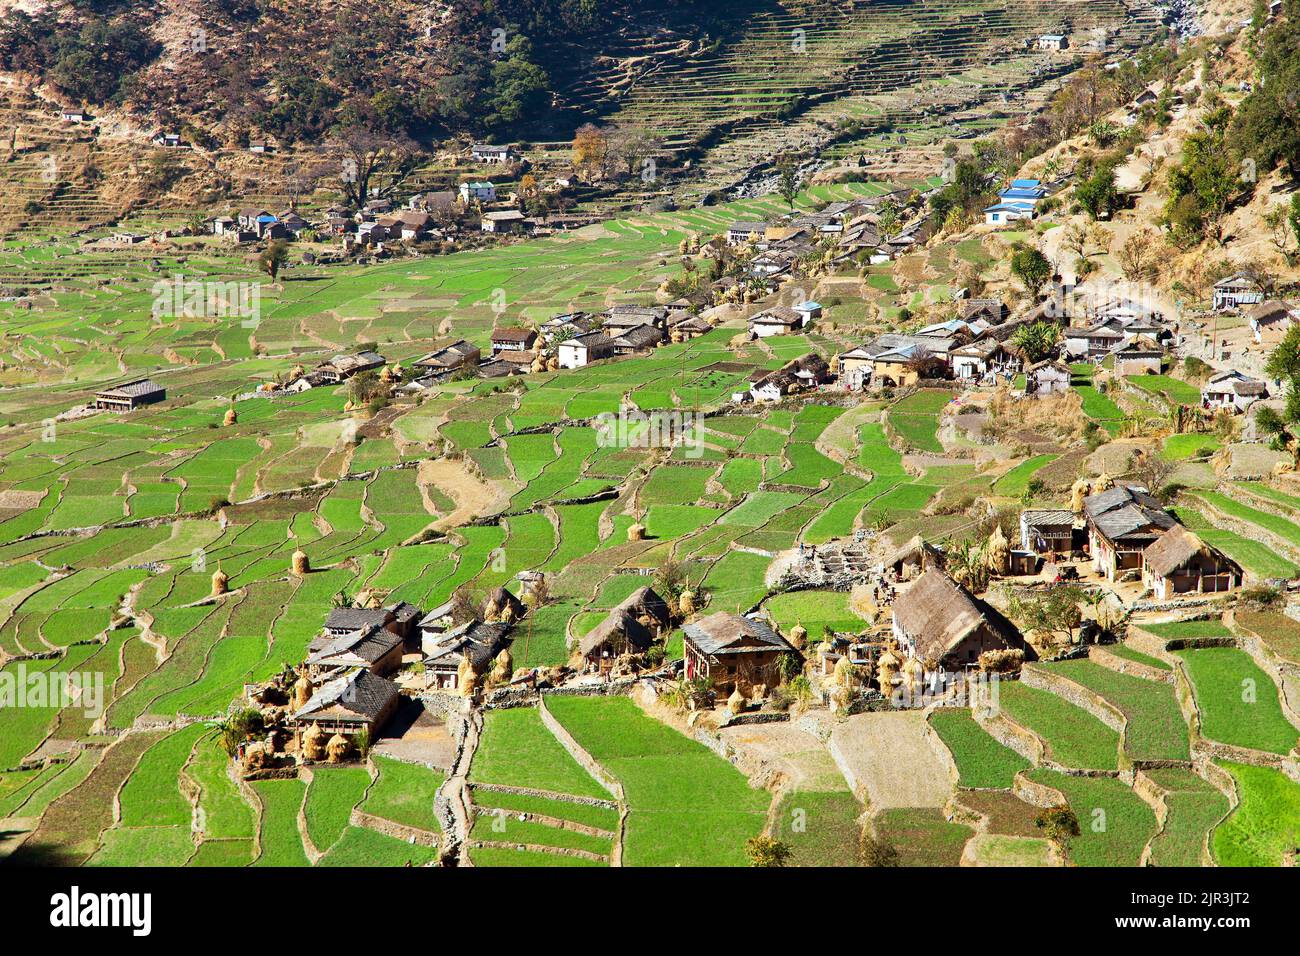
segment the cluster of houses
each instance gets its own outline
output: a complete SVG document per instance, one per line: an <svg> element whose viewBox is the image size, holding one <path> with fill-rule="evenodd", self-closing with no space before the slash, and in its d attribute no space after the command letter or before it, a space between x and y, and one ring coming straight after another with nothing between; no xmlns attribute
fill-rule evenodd
<svg viewBox="0 0 1300 956"><path fill-rule="evenodd" d="M1167 601L1188 594L1226 593L1242 586L1243 568L1172 517L1155 497L1139 486L1118 485L1084 497L1080 515L1069 509L1033 509L1022 512L1020 519L1020 552L1013 552L1012 564L1033 572L1039 559L1054 563L1086 549L1096 571L1111 582L1128 578L1140 581L1156 600Z"/></svg>

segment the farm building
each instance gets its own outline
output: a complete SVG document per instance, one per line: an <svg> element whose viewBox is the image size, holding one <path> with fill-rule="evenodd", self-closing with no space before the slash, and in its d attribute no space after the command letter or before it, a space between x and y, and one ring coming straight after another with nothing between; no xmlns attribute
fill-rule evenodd
<svg viewBox="0 0 1300 956"><path fill-rule="evenodd" d="M496 188L491 182L466 182L459 185L458 194L461 202L467 205L473 202L486 203L496 202L497 197Z"/></svg>
<svg viewBox="0 0 1300 956"><path fill-rule="evenodd" d="M363 668L328 681L315 691L305 705L289 717L289 723L296 731L301 753L301 736L312 724L317 725L327 734L340 734L349 738L364 731L374 741L400 704L400 692L395 684Z"/></svg>
<svg viewBox="0 0 1300 956"><path fill-rule="evenodd" d="M372 351L340 354L321 364L317 369L327 380L336 383L342 382L360 373L381 368L386 364L386 359L381 355Z"/></svg>
<svg viewBox="0 0 1300 956"><path fill-rule="evenodd" d="M1205 542L1188 529L1180 525L1169 529L1143 551L1143 583L1150 589L1157 600L1168 600L1180 594L1225 593L1241 586L1243 576L1242 567Z"/></svg>
<svg viewBox="0 0 1300 956"><path fill-rule="evenodd" d="M666 328L669 309L665 306L616 305L602 315L602 325L607 330L632 328L644 324L650 324L661 329Z"/></svg>
<svg viewBox="0 0 1300 956"><path fill-rule="evenodd" d="M647 324L644 324L622 330L612 340L615 354L623 355L652 349L664 340L664 334L657 327Z"/></svg>
<svg viewBox="0 0 1300 956"><path fill-rule="evenodd" d="M180 148L182 144L179 134L170 132L159 132L151 139L154 145L165 148Z"/></svg>
<svg viewBox="0 0 1300 956"><path fill-rule="evenodd" d="M1291 304L1283 301L1274 299L1263 302L1251 309L1248 314L1249 324L1257 342L1261 341L1266 333L1283 333L1289 326L1300 318L1300 310Z"/></svg>
<svg viewBox="0 0 1300 956"><path fill-rule="evenodd" d="M1162 509L1157 499L1141 488L1118 486L1084 499L1084 513L1087 523L1091 555L1098 572L1113 580L1123 571L1142 569L1145 549L1165 532L1176 525L1176 521Z"/></svg>
<svg viewBox="0 0 1300 956"><path fill-rule="evenodd" d="M1023 550L1041 555L1069 554L1073 549L1073 531L1075 516L1073 512L1063 509L1036 509L1023 511L1020 516L1020 543Z"/></svg>
<svg viewBox="0 0 1300 956"><path fill-rule="evenodd" d="M1114 371L1117 376L1152 374L1161 374L1164 352L1153 340L1145 338L1135 339L1114 352Z"/></svg>
<svg viewBox="0 0 1300 956"><path fill-rule="evenodd" d="M712 327L707 320L699 316L689 316L670 324L670 337L675 341L687 341L705 334L710 331Z"/></svg>
<svg viewBox="0 0 1300 956"><path fill-rule="evenodd" d="M964 322L971 323L982 321L993 327L1005 321L1009 315L1009 308L1001 299L993 298L974 298L967 302L960 317Z"/></svg>
<svg viewBox="0 0 1300 956"><path fill-rule="evenodd" d="M1085 327L1071 327L1066 329L1064 335L1064 349L1066 357L1073 359L1098 359L1103 358L1124 344L1129 337L1116 323L1107 322Z"/></svg>
<svg viewBox="0 0 1300 956"><path fill-rule="evenodd" d="M520 160L520 155L513 146L505 145L474 144L471 148L471 156L477 162L488 164L508 164Z"/></svg>
<svg viewBox="0 0 1300 956"><path fill-rule="evenodd" d="M1070 368L1062 362L1049 360L1033 364L1025 370L1025 393L1030 396L1041 397L1068 391L1070 387L1072 374Z"/></svg>
<svg viewBox="0 0 1300 956"><path fill-rule="evenodd" d="M524 226L526 218L522 211L515 209L487 212L482 216L480 226L482 232L494 234L512 234L524 231Z"/></svg>
<svg viewBox="0 0 1300 956"><path fill-rule="evenodd" d="M830 368L817 353L809 353L788 363L780 369L770 372L759 370L750 376L750 397L756 401L777 401L788 395L812 389L822 383L830 380Z"/></svg>
<svg viewBox="0 0 1300 956"><path fill-rule="evenodd" d="M81 123L87 121L88 115L82 110L69 108L61 111L61 119L66 122Z"/></svg>
<svg viewBox="0 0 1300 956"><path fill-rule="evenodd" d="M308 656L306 663L308 675L314 680L331 676L340 671L363 667L380 676L387 676L401 666L404 643L402 637L385 627L372 624L364 629L333 638L318 650Z"/></svg>
<svg viewBox="0 0 1300 956"><path fill-rule="evenodd" d="M908 581L933 568L942 569L945 565L945 555L941 549L927 541L918 534L886 557L883 563L886 570L892 571L899 580Z"/></svg>
<svg viewBox="0 0 1300 956"><path fill-rule="evenodd" d="M1201 400L1204 408L1214 410L1226 408L1236 413L1244 412L1255 402L1268 396L1267 385L1262 381L1249 377L1238 371L1232 370L1219 373L1211 377L1201 389Z"/></svg>
<svg viewBox="0 0 1300 956"><path fill-rule="evenodd" d="M686 679L710 679L716 688L746 689L759 684L775 686L781 682L779 659L786 654L798 655L798 651L768 623L726 612L717 612L685 626L683 641Z"/></svg>
<svg viewBox="0 0 1300 956"><path fill-rule="evenodd" d="M437 374L451 372L468 366L472 367L478 364L481 356L480 349L463 339L427 354L413 363L413 367L426 374Z"/></svg>
<svg viewBox="0 0 1300 956"><path fill-rule="evenodd" d="M1254 275L1247 271L1240 271L1215 283L1213 289L1213 307L1216 312L1239 308L1245 305L1258 305L1264 301L1264 292L1259 282Z"/></svg>
<svg viewBox="0 0 1300 956"><path fill-rule="evenodd" d="M995 609L976 597L941 570L930 568L897 596L893 605L893 635L903 650L924 662L929 670L957 671L976 666L983 651L1013 648L1024 649L1026 645L1015 627Z"/></svg>
<svg viewBox="0 0 1300 956"><path fill-rule="evenodd" d="M992 338L986 338L960 346L951 352L951 367L954 378L961 380L978 380L990 373L1007 373L1017 370L1021 363L1019 359L1010 353L1002 342Z"/></svg>
<svg viewBox="0 0 1300 956"><path fill-rule="evenodd" d="M612 357L615 353L614 341L602 332L596 331L577 336L561 343L558 348L558 363L561 368L571 369L584 367L592 362Z"/></svg>
<svg viewBox="0 0 1300 956"><path fill-rule="evenodd" d="M607 674L613 667L617 659L623 655L643 653L651 647L655 639L650 630L626 611L616 608L579 641L579 652L583 660L583 670L590 673Z"/></svg>
<svg viewBox="0 0 1300 956"><path fill-rule="evenodd" d="M1062 34L1045 34L1038 37L1036 43L1037 49L1042 51L1057 52L1061 52L1069 49L1069 41L1067 36Z"/></svg>
<svg viewBox="0 0 1300 956"><path fill-rule="evenodd" d="M803 320L803 326L806 327L815 320L821 318L823 313L823 308L820 303L813 301L805 301L794 304L793 310L801 316Z"/></svg>
<svg viewBox="0 0 1300 956"><path fill-rule="evenodd" d="M522 327L505 327L494 329L491 335L491 345L494 356L499 353L508 351L523 352L531 350L536 342L537 334L534 329Z"/></svg>
<svg viewBox="0 0 1300 956"><path fill-rule="evenodd" d="M802 329L804 325L804 315L787 307L775 307L756 314L749 319L749 330L752 335L759 338L792 333Z"/></svg>
<svg viewBox="0 0 1300 956"><path fill-rule="evenodd" d="M509 635L512 625L506 622L487 623L475 620L455 627L440 635L431 635L423 640L422 649L424 656L426 688L453 691L460 691L461 664L467 661L477 675L483 674L500 652L511 645L512 639Z"/></svg>
<svg viewBox="0 0 1300 956"><path fill-rule="evenodd" d="M1010 186L1000 191L998 202L984 209L986 223L992 225L1001 225L1022 219L1031 219L1035 216L1038 204L1046 197L1046 190L1038 180L1018 179L1012 182Z"/></svg>
<svg viewBox="0 0 1300 956"><path fill-rule="evenodd" d="M727 228L727 242L732 245L737 245L749 242L760 242L765 237L768 226L766 222L734 222Z"/></svg>
<svg viewBox="0 0 1300 956"><path fill-rule="evenodd" d="M96 409L118 412L128 412L143 406L164 401L166 397L166 390L161 386L147 378L130 382L97 392L95 396L94 405Z"/></svg>

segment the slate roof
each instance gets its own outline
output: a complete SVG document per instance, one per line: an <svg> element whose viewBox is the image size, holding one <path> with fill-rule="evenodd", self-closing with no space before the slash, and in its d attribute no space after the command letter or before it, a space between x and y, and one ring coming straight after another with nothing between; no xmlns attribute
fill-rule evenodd
<svg viewBox="0 0 1300 956"><path fill-rule="evenodd" d="M578 648L584 657L589 655L620 634L630 644L640 650L650 647L655 639L650 631L628 612L615 608L582 639Z"/></svg>
<svg viewBox="0 0 1300 956"><path fill-rule="evenodd" d="M1161 531L1174 527L1177 523L1174 518L1165 512L1157 499L1145 491L1127 486L1119 486L1084 499L1084 511L1094 528L1106 538L1113 541L1135 534L1139 537L1146 537L1152 528Z"/></svg>
<svg viewBox="0 0 1300 956"><path fill-rule="evenodd" d="M344 629L352 631L364 629L371 626L384 626L389 620L390 612L386 609L380 609L348 607L332 609L326 619L324 626L328 629Z"/></svg>
<svg viewBox="0 0 1300 956"><path fill-rule="evenodd" d="M766 622L745 617L727 612L718 612L683 627L684 635L703 653L709 655L722 655L768 651L796 651L792 645ZM744 646L756 642L758 646Z"/></svg>
<svg viewBox="0 0 1300 956"><path fill-rule="evenodd" d="M480 671L513 641L509 636L511 625L503 622L487 623L475 620L451 629L438 639L433 649L426 654L426 660L432 664L458 666L462 660L469 659L476 671Z"/></svg>
<svg viewBox="0 0 1300 956"><path fill-rule="evenodd" d="M365 719L374 720L380 717L400 693L397 685L364 669L362 669L327 682L320 687L300 710L293 714L293 720L309 720L326 709L337 707Z"/></svg>
<svg viewBox="0 0 1300 956"><path fill-rule="evenodd" d="M368 664L373 664L391 653L393 649L402 643L401 637L381 627L371 626L363 631L341 636L328 642L308 658L308 664L328 663L332 659L351 654Z"/></svg>
<svg viewBox="0 0 1300 956"><path fill-rule="evenodd" d="M98 397L111 398L136 398L166 391L162 386L146 378L123 384L96 393Z"/></svg>

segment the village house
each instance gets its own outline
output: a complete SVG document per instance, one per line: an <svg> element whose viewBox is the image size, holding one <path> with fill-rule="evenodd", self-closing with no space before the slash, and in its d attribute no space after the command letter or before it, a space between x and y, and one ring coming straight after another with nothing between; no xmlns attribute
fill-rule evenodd
<svg viewBox="0 0 1300 956"><path fill-rule="evenodd" d="M670 336L673 341L687 341L705 334L713 329L708 321L700 316L689 316L670 324Z"/></svg>
<svg viewBox="0 0 1300 956"><path fill-rule="evenodd" d="M778 306L758 313L749 319L749 330L752 336L758 338L797 332L805 326L805 316L791 308Z"/></svg>
<svg viewBox="0 0 1300 956"><path fill-rule="evenodd" d="M634 327L622 330L612 338L615 354L622 355L645 351L652 349L664 340L664 334L655 325L643 324Z"/></svg>
<svg viewBox="0 0 1300 956"><path fill-rule="evenodd" d="M513 146L507 145L474 144L471 148L471 155L474 161L490 165L503 165L516 162L522 157Z"/></svg>
<svg viewBox="0 0 1300 956"><path fill-rule="evenodd" d="M467 182L459 185L458 194L462 204L467 205L474 202L483 203L491 203L497 201L497 194L495 186L490 182Z"/></svg>
<svg viewBox="0 0 1300 956"><path fill-rule="evenodd" d="M1075 513L1065 509L1032 509L1023 511L1020 516L1020 545L1022 550L1035 554L1052 556L1067 555L1073 552Z"/></svg>
<svg viewBox="0 0 1300 956"><path fill-rule="evenodd" d="M955 379L966 381L977 381L989 374L1011 374L1020 368L1021 360L1010 352L1003 343L993 338L986 338L960 346L950 353L950 358L952 373Z"/></svg>
<svg viewBox="0 0 1300 956"><path fill-rule="evenodd" d="M534 329L525 327L500 327L494 329L491 335L491 346L494 357L503 352L526 352L532 350L537 340L537 334Z"/></svg>
<svg viewBox="0 0 1300 956"><path fill-rule="evenodd" d="M61 113L61 119L66 122L79 123L85 122L90 118L83 110L71 108L64 108Z"/></svg>
<svg viewBox="0 0 1300 956"><path fill-rule="evenodd" d="M886 571L891 571L899 581L909 581L932 568L944 569L946 562L946 556L942 550L918 534L886 556L882 564Z"/></svg>
<svg viewBox="0 0 1300 956"><path fill-rule="evenodd" d="M1131 341L1113 353L1115 375L1121 377L1132 375L1161 374L1165 352L1155 342L1144 337Z"/></svg>
<svg viewBox="0 0 1300 956"><path fill-rule="evenodd" d="M1003 615L956 582L943 571L931 568L899 593L893 603L893 635L901 650L923 662L929 671L957 672L978 666L979 657L985 651L1028 648L1018 631Z"/></svg>
<svg viewBox="0 0 1300 956"><path fill-rule="evenodd" d="M1249 325L1257 343L1262 342L1267 333L1271 339L1276 334L1284 333L1289 326L1300 319L1300 310L1288 303L1276 299L1263 302L1251 309L1248 315Z"/></svg>
<svg viewBox="0 0 1300 956"><path fill-rule="evenodd" d="M373 351L365 351L357 353L348 353L336 355L326 362L318 366L317 370L327 381L337 384L363 372L382 368L386 363L386 359L381 355Z"/></svg>
<svg viewBox="0 0 1300 956"><path fill-rule="evenodd" d="M373 628L384 628L404 641L413 645L416 637L417 623L422 613L419 608L406 602L399 602L388 606L378 607L351 607L335 608L330 611L323 626L323 638L311 645L313 651L336 638L359 634Z"/></svg>
<svg viewBox="0 0 1300 956"><path fill-rule="evenodd" d="M269 139L250 139L247 148L249 152L260 154L271 153L274 149L274 144Z"/></svg>
<svg viewBox="0 0 1300 956"><path fill-rule="evenodd" d="M1025 371L1025 395L1038 398L1066 392L1071 388L1072 373L1068 365L1060 361L1047 360L1028 366Z"/></svg>
<svg viewBox="0 0 1300 956"><path fill-rule="evenodd" d="M180 148L182 145L179 134L170 132L158 132L152 139L153 145L165 148Z"/></svg>
<svg viewBox="0 0 1300 956"><path fill-rule="evenodd" d="M129 412L146 405L162 402L166 397L165 388L149 379L144 378L96 392L93 405L95 409L117 412Z"/></svg>
<svg viewBox="0 0 1300 956"><path fill-rule="evenodd" d="M539 334L549 346L579 335L598 330L601 324L599 317L587 312L578 311L554 316L542 323L538 328Z"/></svg>
<svg viewBox="0 0 1300 956"><path fill-rule="evenodd" d="M602 315L602 324L605 330L632 328L638 325L649 324L661 329L666 327L669 310L667 306L659 305L643 305L621 304L612 307Z"/></svg>
<svg viewBox="0 0 1300 956"><path fill-rule="evenodd" d="M643 653L667 632L671 624L671 616L667 603L649 586L639 588L613 608L607 617L579 642L579 653L583 660L583 669L587 672L606 674L621 655Z"/></svg>
<svg viewBox="0 0 1300 956"><path fill-rule="evenodd" d="M1207 544L1190 530L1179 525L1168 530L1145 549L1142 556L1143 584L1151 590L1156 600L1171 600L1182 594L1226 593L1240 587L1243 579L1243 569L1217 549Z"/></svg>
<svg viewBox="0 0 1300 956"><path fill-rule="evenodd" d="M484 214L481 219L480 226L482 232L493 234L516 234L524 231L526 218L523 212L517 209L493 211Z"/></svg>
<svg viewBox="0 0 1300 956"><path fill-rule="evenodd" d="M451 190L419 192L408 200L408 207L413 210L425 212L441 222L456 217L458 198L456 191Z"/></svg>
<svg viewBox="0 0 1300 956"><path fill-rule="evenodd" d="M307 674L314 680L330 677L337 672L363 667L380 676L391 674L401 666L404 644L402 637L385 627L372 623L361 629L332 638L308 655L306 662Z"/></svg>
<svg viewBox="0 0 1300 956"><path fill-rule="evenodd" d="M239 211L237 217L238 228L242 231L251 233L257 238L284 238L286 232L278 217L264 209L247 208Z"/></svg>
<svg viewBox="0 0 1300 956"><path fill-rule="evenodd" d="M205 224L209 232L214 235L220 235L233 234L238 232L236 219L229 216L215 216L205 220Z"/></svg>
<svg viewBox="0 0 1300 956"><path fill-rule="evenodd" d="M424 374L443 374L452 372L468 366L472 367L478 364L481 356L480 348L462 339L431 352L412 363L413 368Z"/></svg>
<svg viewBox="0 0 1300 956"><path fill-rule="evenodd" d="M1202 406L1209 410L1228 409L1235 413L1245 412L1255 402L1268 396L1267 386L1262 381L1249 377L1238 371L1232 370L1219 373L1211 377L1203 386L1201 390Z"/></svg>
<svg viewBox="0 0 1300 956"><path fill-rule="evenodd" d="M1240 271L1215 283L1213 289L1213 307L1215 311L1225 311L1239 308L1245 305L1256 305L1264 302L1264 292L1258 280L1249 271Z"/></svg>
<svg viewBox="0 0 1300 956"><path fill-rule="evenodd" d="M557 359L560 368L571 369L585 367L593 362L612 357L615 353L614 341L603 332L595 331L579 335L560 343L557 350Z"/></svg>
<svg viewBox="0 0 1300 956"><path fill-rule="evenodd" d="M982 321L991 326L997 326L1004 322L1009 317L1010 311L1008 307L1000 298L973 298L966 303L959 317L964 321L972 324Z"/></svg>
<svg viewBox="0 0 1300 956"><path fill-rule="evenodd" d="M1157 499L1139 487L1117 486L1084 499L1084 514L1088 527L1090 553L1097 571L1113 581L1123 572L1142 569L1144 550L1164 532L1176 525L1175 519L1165 512Z"/></svg>
<svg viewBox="0 0 1300 956"><path fill-rule="evenodd" d="M747 221L749 222L734 222L728 227L726 237L729 245L739 245L751 242L759 243L765 238L768 226L765 222Z"/></svg>
<svg viewBox="0 0 1300 956"><path fill-rule="evenodd" d="M802 327L806 328L815 320L821 318L823 313L823 309L820 303L813 301L803 301L795 304L792 309L802 317Z"/></svg>
<svg viewBox="0 0 1300 956"><path fill-rule="evenodd" d="M780 400L789 395L814 389L820 384L831 379L830 369L826 362L816 353L809 353L788 363L776 371L759 370L749 376L750 386L749 393L752 400L772 402Z"/></svg>
<svg viewBox="0 0 1300 956"><path fill-rule="evenodd" d="M727 612L718 612L683 626L683 641L686 679L709 681L717 690L748 690L757 685L778 686L782 679L780 660L785 654L799 657L799 653L782 635L766 622Z"/></svg>
<svg viewBox="0 0 1300 956"><path fill-rule="evenodd" d="M1069 41L1067 36L1062 34L1045 34L1038 37L1036 43L1037 49L1041 51L1058 52L1063 52L1069 48Z"/></svg>
<svg viewBox="0 0 1300 956"><path fill-rule="evenodd" d="M925 373L948 370L951 353L959 344L956 340L894 333L886 333L867 344L841 354L837 360L839 381L842 386L849 390L866 388L869 384L875 387L909 387L921 379Z"/></svg>
<svg viewBox="0 0 1300 956"><path fill-rule="evenodd" d="M1068 327L1064 333L1064 353L1068 359L1086 359L1097 360L1103 358L1123 345L1129 338L1118 322L1096 324L1085 327Z"/></svg>
<svg viewBox="0 0 1300 956"><path fill-rule="evenodd" d="M1023 219L1032 219L1036 214L1037 208L1048 193L1039 180L1027 179L1017 179L998 193L998 202L984 209L986 223L992 225L1002 225Z"/></svg>
<svg viewBox="0 0 1300 956"><path fill-rule="evenodd" d="M291 715L288 722L298 737L298 751L302 752L302 734L314 724L326 734L337 734L351 738L364 733L370 741L375 741L400 704L400 691L396 684L364 668L328 681L315 691L304 706Z"/></svg>
<svg viewBox="0 0 1300 956"><path fill-rule="evenodd" d="M485 622L474 620L452 628L441 634L426 637L422 643L426 688L456 692L461 690L460 680L462 663L467 661L476 676L486 672L500 652L511 646L513 640L510 636L512 625L508 622Z"/></svg>

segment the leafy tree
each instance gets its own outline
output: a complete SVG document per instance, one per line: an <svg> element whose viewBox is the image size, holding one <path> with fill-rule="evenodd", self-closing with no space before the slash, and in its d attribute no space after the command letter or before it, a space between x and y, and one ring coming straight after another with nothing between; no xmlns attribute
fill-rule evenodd
<svg viewBox="0 0 1300 956"><path fill-rule="evenodd" d="M1256 60L1258 79L1250 94L1242 101L1231 126L1231 141L1238 144L1244 154L1254 159L1261 174L1285 163L1293 177L1300 177L1300 115L1295 108L1300 96L1300 0L1284 0L1283 14L1265 29Z"/></svg>
<svg viewBox="0 0 1300 956"><path fill-rule="evenodd" d="M900 866L899 854L894 846L884 839L864 831L860 844L859 856L863 866L870 867L896 867Z"/></svg>
<svg viewBox="0 0 1300 956"><path fill-rule="evenodd" d="M1063 852L1070 839L1081 832L1077 816L1066 804L1043 810L1036 820L1036 826L1044 832L1045 837L1053 842Z"/></svg>
<svg viewBox="0 0 1300 956"><path fill-rule="evenodd" d="M1194 243L1207 236L1218 242L1221 238L1221 223L1232 202L1243 191L1240 170L1227 150L1222 133L1205 132L1191 134L1184 143L1182 161L1171 173L1165 219L1181 242Z"/></svg>
<svg viewBox="0 0 1300 956"><path fill-rule="evenodd" d="M1061 332L1059 325L1051 321L1041 320L1019 327L1012 335L1010 341L1021 353L1027 362L1034 363L1042 361L1056 354Z"/></svg>
<svg viewBox="0 0 1300 956"><path fill-rule="evenodd" d="M1031 598L1013 596L1007 606L1007 613L1023 630L1054 636L1063 636L1068 644L1073 641L1074 631L1081 623L1080 603L1084 597L1083 590L1075 585L1052 588L1041 597Z"/></svg>
<svg viewBox="0 0 1300 956"><path fill-rule="evenodd" d="M793 210L800 188L800 183L797 171L792 160L787 157L782 160L779 167L779 173L777 185L777 191L790 207Z"/></svg>
<svg viewBox="0 0 1300 956"><path fill-rule="evenodd" d="M239 746L245 742L250 736L254 738L262 734L265 728L261 713L252 707L235 712L219 724L220 739L223 749L229 757L237 756Z"/></svg>
<svg viewBox="0 0 1300 956"><path fill-rule="evenodd" d="M1102 163L1097 166L1090 177L1076 187L1075 196L1079 203L1092 219L1096 220L1104 213L1113 212L1118 202L1118 194L1115 183L1114 166L1110 163Z"/></svg>
<svg viewBox="0 0 1300 956"><path fill-rule="evenodd" d="M1022 248L1013 254L1010 267L1012 272L1022 283L1029 294L1035 299L1039 298L1043 288L1050 280L1054 273L1054 266L1040 250L1029 248Z"/></svg>
<svg viewBox="0 0 1300 956"><path fill-rule="evenodd" d="M268 275L273 282L277 281L281 270L288 258L288 243L284 240L273 240L258 258L258 268Z"/></svg>

